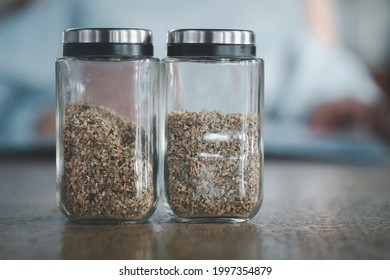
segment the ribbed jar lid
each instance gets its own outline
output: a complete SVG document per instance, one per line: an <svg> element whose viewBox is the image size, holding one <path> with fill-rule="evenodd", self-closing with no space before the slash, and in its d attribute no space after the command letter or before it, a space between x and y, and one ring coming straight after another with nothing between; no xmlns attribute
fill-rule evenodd
<svg viewBox="0 0 390 280"><path fill-rule="evenodd" d="M231 29L176 29L168 31L167 37L167 56L208 56L231 57L253 57L256 55L255 36L254 32L249 30Z"/></svg>
<svg viewBox="0 0 390 280"><path fill-rule="evenodd" d="M176 44L181 43L188 43L213 44L255 44L255 35L253 31L247 30L225 29L176 29L168 31L168 43Z"/></svg>
<svg viewBox="0 0 390 280"><path fill-rule="evenodd" d="M62 39L64 56L89 56L108 55L131 56L143 55L148 56L153 56L152 32L148 29L130 28L72 28L64 31Z"/></svg>

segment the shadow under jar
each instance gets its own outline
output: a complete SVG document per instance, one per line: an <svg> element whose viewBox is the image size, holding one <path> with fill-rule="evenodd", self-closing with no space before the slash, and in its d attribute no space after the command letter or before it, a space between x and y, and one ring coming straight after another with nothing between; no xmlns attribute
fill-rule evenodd
<svg viewBox="0 0 390 280"><path fill-rule="evenodd" d="M157 199L156 184L156 151L155 98L158 87L159 60L153 57L152 33L145 29L106 29L68 29L63 32L63 57L56 59L57 107L57 198L60 209L71 221L81 223L133 223L146 221L155 211Z"/></svg>
<svg viewBox="0 0 390 280"><path fill-rule="evenodd" d="M167 57L162 60L162 80L163 94L160 108L164 108L161 133L164 171L165 204L167 209L176 220L186 222L240 222L253 218L261 206L263 195L263 149L261 129L263 100L263 60L256 57L255 36L252 31L243 30L179 29L168 31Z"/></svg>

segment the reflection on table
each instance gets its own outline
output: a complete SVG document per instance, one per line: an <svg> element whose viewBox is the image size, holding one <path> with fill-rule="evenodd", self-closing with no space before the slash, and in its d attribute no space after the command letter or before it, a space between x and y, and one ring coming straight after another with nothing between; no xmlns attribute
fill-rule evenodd
<svg viewBox="0 0 390 280"><path fill-rule="evenodd" d="M26 159L0 159L0 259L390 259L390 165L385 163L377 164L346 164L312 161L265 159L265 182L264 201L261 209L254 219L248 222L236 224L222 223L209 223L193 224L177 223L168 217L161 204L149 222L144 224L124 225L79 225L70 223L59 211L55 199L55 160L51 158L41 159L30 158Z"/></svg>

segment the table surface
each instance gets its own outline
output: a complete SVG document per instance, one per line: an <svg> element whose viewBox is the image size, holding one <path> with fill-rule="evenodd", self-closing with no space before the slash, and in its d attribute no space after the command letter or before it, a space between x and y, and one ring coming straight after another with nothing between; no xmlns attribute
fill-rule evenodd
<svg viewBox="0 0 390 280"><path fill-rule="evenodd" d="M157 211L148 223L129 225L79 225L70 223L58 209L55 199L55 158L9 158L0 160L0 259L390 259L390 164L363 165L291 160L265 159L265 186L263 206L252 221L236 224L223 223L191 224L177 223L172 221L160 205Z"/></svg>

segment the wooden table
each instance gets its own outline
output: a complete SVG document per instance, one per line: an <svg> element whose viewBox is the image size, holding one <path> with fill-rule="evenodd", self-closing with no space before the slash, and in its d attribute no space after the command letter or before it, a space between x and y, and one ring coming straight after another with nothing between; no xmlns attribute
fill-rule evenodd
<svg viewBox="0 0 390 280"><path fill-rule="evenodd" d="M353 165L318 162L269 159L265 160L265 193L263 205L257 216L252 221L239 224L182 224L171 221L160 206L149 223L132 225L78 225L70 223L58 210L55 199L55 161L54 157L42 158L19 158L0 159L0 259L390 259L390 165Z"/></svg>

